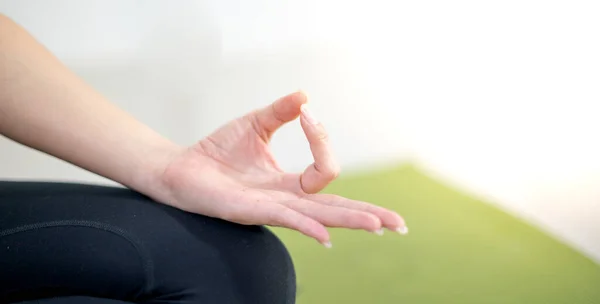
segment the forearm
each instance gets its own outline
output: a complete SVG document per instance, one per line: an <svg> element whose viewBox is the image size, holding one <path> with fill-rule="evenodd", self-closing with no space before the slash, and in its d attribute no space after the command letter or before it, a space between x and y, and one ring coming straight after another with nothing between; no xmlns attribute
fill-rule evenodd
<svg viewBox="0 0 600 304"><path fill-rule="evenodd" d="M158 134L109 102L63 65L58 60L23 29L7 18L0 15L0 133L20 143L49 154L159 199L162 185L158 179L172 155L181 150L178 146Z"/></svg>

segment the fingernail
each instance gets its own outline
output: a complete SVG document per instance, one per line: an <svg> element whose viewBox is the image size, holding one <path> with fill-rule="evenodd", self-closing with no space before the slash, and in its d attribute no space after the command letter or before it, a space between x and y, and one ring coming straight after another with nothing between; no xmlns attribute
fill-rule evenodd
<svg viewBox="0 0 600 304"><path fill-rule="evenodd" d="M380 228L376 230L375 229L374 233L380 236L381 236L385 233L384 232L383 228Z"/></svg>
<svg viewBox="0 0 600 304"><path fill-rule="evenodd" d="M323 242L322 245L327 248L332 248L332 243L329 241L325 242Z"/></svg>
<svg viewBox="0 0 600 304"><path fill-rule="evenodd" d="M304 103L302 106L301 104L301 111L305 118L309 123L314 125L319 123L318 122L318 121L312 113Z"/></svg>
<svg viewBox="0 0 600 304"><path fill-rule="evenodd" d="M408 232L408 228L405 226L401 227L400 227L396 229L396 232L401 233L399 234L406 235Z"/></svg>

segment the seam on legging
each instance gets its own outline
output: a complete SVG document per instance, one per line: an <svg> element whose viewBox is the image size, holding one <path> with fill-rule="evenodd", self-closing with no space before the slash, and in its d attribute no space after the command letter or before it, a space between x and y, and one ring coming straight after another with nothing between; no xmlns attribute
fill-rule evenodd
<svg viewBox="0 0 600 304"><path fill-rule="evenodd" d="M141 258L145 276L145 281L144 288L141 293L148 293L154 284L154 266L148 252L137 238L121 228L116 227L103 223L90 221L76 220L63 220L61 221L54 221L25 225L0 231L0 238L14 234L42 228L48 228L66 226L71 226L93 228L100 229L112 233L125 239L135 248ZM139 293L136 297L141 297Z"/></svg>

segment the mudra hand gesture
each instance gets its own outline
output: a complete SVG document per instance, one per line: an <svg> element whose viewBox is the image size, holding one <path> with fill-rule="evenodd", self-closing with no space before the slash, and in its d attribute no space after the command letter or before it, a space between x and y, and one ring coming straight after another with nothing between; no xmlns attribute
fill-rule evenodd
<svg viewBox="0 0 600 304"><path fill-rule="evenodd" d="M311 113L306 106L307 98L303 93L297 92L281 98L269 105L230 122L202 140L178 154L164 171L163 179L168 186L169 194L167 203L184 210L243 224L280 226L296 230L327 246L331 246L329 234L325 227L361 229L380 234L386 228L403 234L407 232L404 221L397 213L369 203L353 200L330 194L317 194L339 175L339 167L334 158L327 140L328 136L323 126ZM269 148L269 142L274 132L283 125L299 117L315 161L301 173L284 172L278 165Z"/></svg>

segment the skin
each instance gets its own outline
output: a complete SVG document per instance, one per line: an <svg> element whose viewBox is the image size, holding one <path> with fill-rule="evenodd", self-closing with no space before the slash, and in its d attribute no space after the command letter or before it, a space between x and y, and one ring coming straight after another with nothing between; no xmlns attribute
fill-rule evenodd
<svg viewBox="0 0 600 304"><path fill-rule="evenodd" d="M329 247L330 237L326 227L362 229L380 234L386 228L403 233L407 231L404 221L397 213L371 204L334 195L318 193L339 175L339 167L332 155L324 126L308 111L306 94L298 92L282 97L271 104L232 121L192 146L182 147L168 140L117 107L75 75L21 27L7 17L0 15L0 134L17 142L48 154L115 181L144 194L159 202L187 211L246 225L267 225L285 227L296 230ZM269 148L269 142L274 132L283 125L299 118L315 161L301 173L284 172L277 164Z"/></svg>

